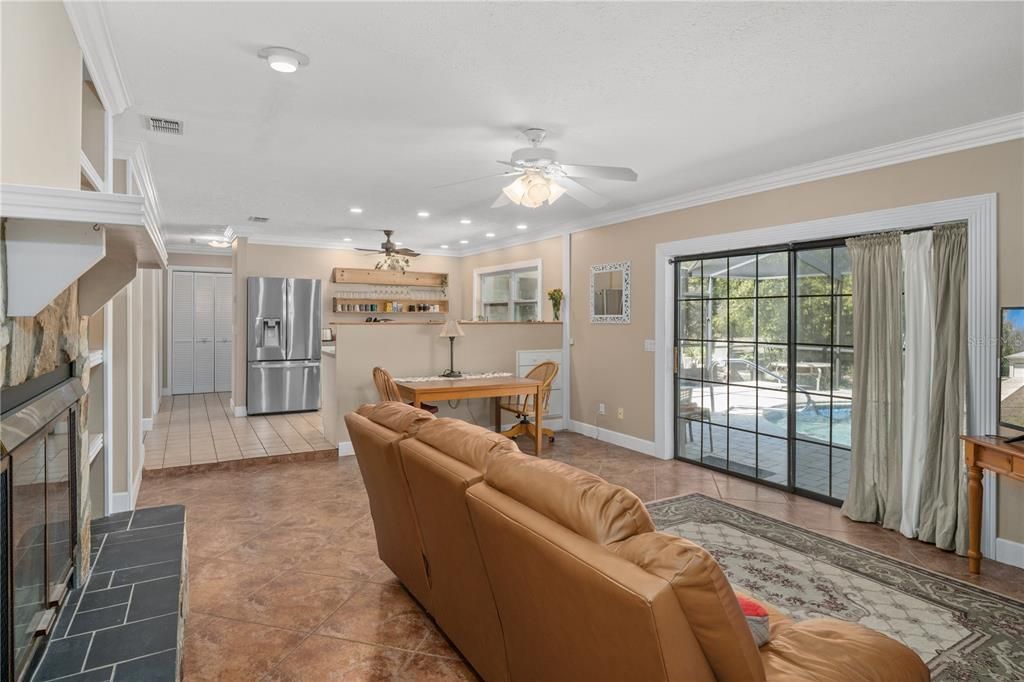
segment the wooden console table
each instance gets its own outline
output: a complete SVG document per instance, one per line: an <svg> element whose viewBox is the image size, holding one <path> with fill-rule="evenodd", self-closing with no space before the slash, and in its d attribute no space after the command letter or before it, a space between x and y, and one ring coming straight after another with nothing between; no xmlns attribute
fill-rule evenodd
<svg viewBox="0 0 1024 682"><path fill-rule="evenodd" d="M987 436L961 436L965 446L965 460L968 476L968 515L969 529L968 568L970 573L979 574L982 556L980 548L981 537L983 488L982 481L982 471L986 469L1024 482L1024 446L1006 443L1004 439Z"/></svg>

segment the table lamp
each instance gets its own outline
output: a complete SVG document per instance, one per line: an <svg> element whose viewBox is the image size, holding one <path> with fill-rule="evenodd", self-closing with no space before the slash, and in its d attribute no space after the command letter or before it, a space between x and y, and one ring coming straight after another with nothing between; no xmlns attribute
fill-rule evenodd
<svg viewBox="0 0 1024 682"><path fill-rule="evenodd" d="M464 333L457 320L447 320L444 324L439 336L448 338L450 342L450 368L440 375L447 378L457 378L462 376L462 373L454 370L454 338L464 336Z"/></svg>

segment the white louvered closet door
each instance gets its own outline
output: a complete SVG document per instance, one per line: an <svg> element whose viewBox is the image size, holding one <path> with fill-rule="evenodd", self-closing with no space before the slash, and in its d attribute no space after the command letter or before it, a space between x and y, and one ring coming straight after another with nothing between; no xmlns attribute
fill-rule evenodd
<svg viewBox="0 0 1024 682"><path fill-rule="evenodd" d="M215 343L215 305L216 275L208 273L195 273L194 296L194 324L195 346L194 377L193 393L206 393L215 391L215 364L216 360Z"/></svg>
<svg viewBox="0 0 1024 682"><path fill-rule="evenodd" d="M193 319L194 297L194 278L192 272L172 272L171 335L172 393L177 394L193 393L194 388L194 328Z"/></svg>
<svg viewBox="0 0 1024 682"><path fill-rule="evenodd" d="M232 324L233 320L232 307L232 275L216 275L215 288L215 308L214 333L216 350L215 355L215 391L220 392L226 392L231 390L232 365Z"/></svg>

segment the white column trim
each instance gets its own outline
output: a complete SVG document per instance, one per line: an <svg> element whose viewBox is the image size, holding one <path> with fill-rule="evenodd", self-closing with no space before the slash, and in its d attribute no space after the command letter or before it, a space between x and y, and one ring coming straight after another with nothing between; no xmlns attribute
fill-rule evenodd
<svg viewBox="0 0 1024 682"><path fill-rule="evenodd" d="M571 311L571 244L572 238L571 234L563 234L562 239L562 285L563 295L562 328L562 406L563 424L569 424L571 419L572 366L571 362L572 340Z"/></svg>
<svg viewBox="0 0 1024 682"><path fill-rule="evenodd" d="M993 193L743 231L731 232L657 244L655 248L655 456L668 460L673 457L672 366L673 275L670 261L674 257L748 248L772 244L784 244L922 226L965 219L968 224L968 399L967 430L973 434L994 433L996 428L997 314L997 196ZM986 472L981 551L988 557L995 556L996 536L997 490L995 476Z"/></svg>

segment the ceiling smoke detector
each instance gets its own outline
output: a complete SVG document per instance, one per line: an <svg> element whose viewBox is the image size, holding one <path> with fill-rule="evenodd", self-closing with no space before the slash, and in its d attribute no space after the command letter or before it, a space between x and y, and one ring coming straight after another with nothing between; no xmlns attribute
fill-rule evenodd
<svg viewBox="0 0 1024 682"><path fill-rule="evenodd" d="M308 65L310 60L308 56L304 54L286 47L275 46L271 46L260 49L257 53L258 57L266 60L269 66L274 70L283 73L292 73L298 70L299 67Z"/></svg>
<svg viewBox="0 0 1024 682"><path fill-rule="evenodd" d="M158 117L147 117L147 128L152 131L179 135L183 135L183 124L181 121Z"/></svg>

